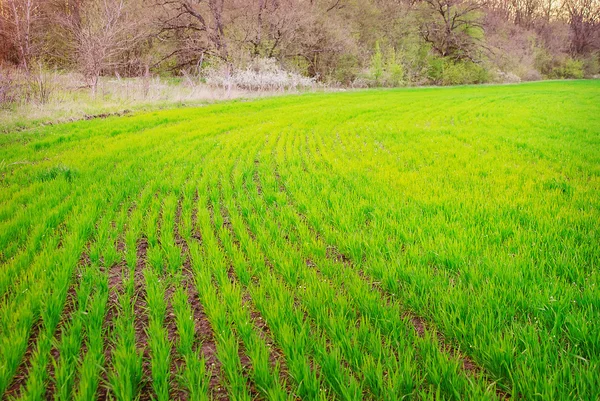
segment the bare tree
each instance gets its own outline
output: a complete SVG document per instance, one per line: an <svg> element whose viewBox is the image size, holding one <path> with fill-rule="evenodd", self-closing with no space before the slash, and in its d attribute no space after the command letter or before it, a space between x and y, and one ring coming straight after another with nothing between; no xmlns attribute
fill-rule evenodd
<svg viewBox="0 0 600 401"><path fill-rule="evenodd" d="M17 51L19 65L27 71L30 69L30 62L34 52L33 45L33 32L34 24L39 20L40 14L39 0L5 0L0 2L0 36L7 39Z"/></svg>
<svg viewBox="0 0 600 401"><path fill-rule="evenodd" d="M600 0L566 0L564 4L568 15L568 19L571 32L571 52L575 55L582 55L594 50L598 49L599 45L596 40L600 33Z"/></svg>
<svg viewBox="0 0 600 401"><path fill-rule="evenodd" d="M543 19L546 24L555 20L559 17L560 11L560 0L540 0L540 12Z"/></svg>
<svg viewBox="0 0 600 401"><path fill-rule="evenodd" d="M482 35L483 28L478 15L480 9L479 5L473 2L458 0L424 0L420 18L420 30L422 38L432 46L436 53L443 57L449 57L457 60L466 59L476 62L476 53L479 48L478 38Z"/></svg>
<svg viewBox="0 0 600 401"><path fill-rule="evenodd" d="M529 29L533 27L535 20L538 16L541 10L541 0L510 0L509 4L509 8L513 16L515 24L523 27Z"/></svg>
<svg viewBox="0 0 600 401"><path fill-rule="evenodd" d="M226 24L226 5L225 0L159 0L159 5L163 11L159 19L160 29L159 35L164 39L170 37L175 39L180 44L164 58L180 56L179 68L196 62L206 54L227 61L229 56L227 39L225 34Z"/></svg>
<svg viewBox="0 0 600 401"><path fill-rule="evenodd" d="M68 52L78 68L83 74L91 88L94 95L96 94L99 78L103 72L116 67L120 61L119 55L131 48L135 47L143 36L137 28L140 23L129 6L133 3L122 0L87 0L83 2L73 2L63 13L57 14L56 18L61 27L60 31L69 47Z"/></svg>

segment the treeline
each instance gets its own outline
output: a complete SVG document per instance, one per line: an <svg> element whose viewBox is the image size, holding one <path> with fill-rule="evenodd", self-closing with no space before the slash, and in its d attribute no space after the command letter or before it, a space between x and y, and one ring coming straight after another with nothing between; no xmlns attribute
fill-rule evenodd
<svg viewBox="0 0 600 401"><path fill-rule="evenodd" d="M192 74L196 76L230 77L241 71L257 71L263 69L285 70L326 83L356 87L471 83L593 76L600 73L600 0L0 0L0 64L17 66L27 72L41 65L45 68L81 72L93 88L102 75L133 76Z"/></svg>

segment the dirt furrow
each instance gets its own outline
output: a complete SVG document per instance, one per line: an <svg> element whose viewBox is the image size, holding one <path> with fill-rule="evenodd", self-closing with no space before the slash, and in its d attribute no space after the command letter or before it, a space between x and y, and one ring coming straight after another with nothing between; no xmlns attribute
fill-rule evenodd
<svg viewBox="0 0 600 401"><path fill-rule="evenodd" d="M178 351L176 346L179 342L179 334L177 328L176 318L173 306L173 297L176 287L173 285L169 285L165 292L166 311L164 325L167 331L168 339L172 345L171 352L171 362L170 371L171 375L170 386L170 399L175 400L182 400L187 399L188 393L181 388L177 379L178 375L182 371L185 364L184 360ZM182 200L180 199L177 206L175 218L174 231L175 244L180 248L185 261L182 270L189 269L189 249L187 244L181 234L181 226Z"/></svg>
<svg viewBox="0 0 600 401"><path fill-rule="evenodd" d="M243 305L249 309L251 319L257 333L265 342L269 348L269 361L272 371L279 367L279 378L281 382L289 384L289 377L287 377L287 367L283 353L281 349L277 347L269 328L265 320L255 306L250 295L247 291L246 287L242 285L242 299ZM221 209L224 221L224 225L234 240L234 244L241 253L240 245L230 220L229 214L226 208L222 207ZM229 268L229 279L237 281L233 268ZM288 388L289 392L292 389Z"/></svg>
<svg viewBox="0 0 600 401"><path fill-rule="evenodd" d="M271 277L279 277L283 286L292 294L294 302L294 306L302 312L303 316L302 320L310 325L311 333L314 333L318 331L315 326L314 321L310 317L306 309L302 306L302 302L289 286L285 280L281 279L281 275L276 271L271 261L265 255L265 265L269 270ZM315 363L314 351L310 351L309 364L311 370L315 372L316 377L322 382L326 382L325 376L322 374L320 365L316 362ZM329 338L325 338L327 348L327 352L329 352L329 346L331 342ZM343 360L342 363L346 363ZM250 231L248 227L248 231Z"/></svg>
<svg viewBox="0 0 600 401"><path fill-rule="evenodd" d="M485 373L485 368L479 365L470 357L462 353L454 346L445 340L444 336L438 331L424 318L411 311L403 310L401 315L410 321L415 331L419 337L424 337L426 332L434 334L438 341L440 350L454 358L460 361L461 370L466 373L478 376L488 377ZM351 258L340 251L336 246L328 245L326 249L326 257L332 261L343 266L345 268L355 272L375 291L379 292L389 307L392 303L390 294L361 270L356 268ZM305 216L296 209L296 214L307 226L313 234L315 238L322 241L323 237L309 224ZM510 394L496 387L496 395L501 399L510 399ZM489 379L487 379L490 385L495 384Z"/></svg>
<svg viewBox="0 0 600 401"><path fill-rule="evenodd" d="M281 383L285 385L287 391L291 394L293 393L293 389L291 388L289 375L284 353L275 341L267 322L256 308L250 296L247 291L244 291L243 298L243 305L247 307L249 310L252 323L257 329L257 333L269 348L269 363L272 370L278 369L279 379Z"/></svg>
<svg viewBox="0 0 600 401"><path fill-rule="evenodd" d="M411 311L403 310L402 315L410 321L416 333L419 337L424 337L427 332L432 333L437 339L439 349L454 358L460 361L461 370L466 373L481 377L489 377L486 373L485 368L478 364L470 357L461 352L458 348L448 342L438 330L424 318ZM389 306L391 306L391 299L390 294L361 270L356 268L350 257L342 253L334 246L328 246L326 257L333 261L355 271L366 282L367 282L374 291L378 291ZM498 398L503 399L507 399L511 398L510 394L497 387L495 390ZM491 380L487 379L490 385L494 384Z"/></svg>
<svg viewBox="0 0 600 401"><path fill-rule="evenodd" d="M251 380L252 363L246 352L245 346L238 335L236 334L238 345L238 355L243 371L247 377L247 384L251 394L252 399L262 399L261 395L258 391L253 380ZM214 216L214 209L209 200L209 207L211 219L211 225L213 228L213 234L217 241L220 251L225 257L228 264L227 273L230 282L233 284L239 283L232 261L225 249L216 226ZM225 208L222 204L223 200L223 193L220 180L218 184L221 207L219 208L223 221L223 225L232 235L234 246L240 246L233 232L233 227L230 221L230 217L228 213L224 212ZM244 287L240 282L240 287L244 288ZM233 328L232 332L236 332Z"/></svg>
<svg viewBox="0 0 600 401"><path fill-rule="evenodd" d="M262 194L262 187L259 176L258 171L258 166L260 165L260 161L257 159L254 160L255 168L253 175L253 180L255 183L257 190L258 195L261 196Z"/></svg>
<svg viewBox="0 0 600 401"><path fill-rule="evenodd" d="M284 384L289 394L294 394L292 387L292 382L290 378L285 356L283 352L277 345L265 319L262 318L262 314L256 308L246 288L244 288L243 297L243 303L249 306L251 317L255 327L259 330L258 335L265 340L266 344L270 347L269 361L273 370L279 363L279 377L282 384ZM309 359L309 363L310 369L314 371L317 378L322 379L322 375L320 367L315 363L313 354ZM268 257L264 255L265 266L269 269L270 273L273 277L280 277ZM310 323L312 329L314 330L314 326L305 309L300 307L300 302L296 296L294 296L294 304L301 308L304 316L304 320ZM257 240L255 235L246 222L244 225L246 232L253 241ZM257 277L253 277L252 280L255 285L261 285ZM288 283L282 282L286 288Z"/></svg>
<svg viewBox="0 0 600 401"><path fill-rule="evenodd" d="M108 369L112 364L112 357L114 346L111 340L114 329L114 324L120 309L119 300L119 296L124 292L123 281L123 275L127 270L126 262L121 261L112 265L107 271L108 285L108 297L106 311L103 326L103 332L107 333L104 345L105 369L102 369L100 384L98 388L98 399L109 399L109 390ZM117 249L124 249L125 246L121 239L117 243Z"/></svg>
<svg viewBox="0 0 600 401"><path fill-rule="evenodd" d="M192 206L191 221L191 238L192 238L201 243L202 242L202 238L200 230L197 224L198 218L198 212L197 205L199 197L198 191L196 188L194 195L192 203L193 207ZM177 230L177 234L181 234L179 230ZM178 236L181 238L181 235Z"/></svg>
<svg viewBox="0 0 600 401"><path fill-rule="evenodd" d="M13 378L12 382L5 392L4 399L19 398L25 388L31 367L31 359L36 348L38 338L42 329L43 323L41 317L38 317L30 330L28 343L26 351ZM59 343L65 328L65 324L71 320L71 317L75 309L77 296L75 288L79 282L82 269L90 263L88 254L85 250L79 258L78 267L76 271L76 281L69 287L64 307L61 314L61 318L55 331L55 339ZM57 361L59 357L59 353L54 344L50 352L49 372L47 386L47 395L51 397L55 390L55 374L53 360Z"/></svg>
<svg viewBox="0 0 600 401"><path fill-rule="evenodd" d="M426 332L434 333L438 340L441 349L447 353L460 360L463 371L472 373L478 375L484 375L485 369L479 365L468 356L461 353L457 348L446 342L442 334L436 330L423 318L409 311L405 311L404 314L411 322L415 331L420 337L424 336ZM354 266L351 258L339 251L337 247L329 244L326 249L326 257L334 262L342 265L347 268L357 272L362 279L368 282L373 289L381 293L382 297L389 301L390 295L377 283L372 280L362 271ZM278 173L274 175L279 184L280 192L283 188L291 205L295 207L295 212L298 217L308 228L317 240L324 242L322 236L309 222L306 216L298 210L295 203L282 182ZM504 399L511 398L509 394L497 388L496 392L499 398Z"/></svg>
<svg viewBox="0 0 600 401"><path fill-rule="evenodd" d="M115 322L121 308L119 298L125 291L124 284L128 279L129 271L124 256L127 248L124 238L125 232L121 232L116 240L115 247L119 255L121 255L121 260L115 263L106 271L108 286L108 296L102 331L107 334L104 344L104 353L105 367L101 372L101 378L98 390L98 399L110 399L110 385L108 375L113 362L113 356L115 344L111 341L115 339ZM133 213L137 208L137 204L134 200L129 206L127 210L127 222ZM116 226L116 222L112 221L111 225L114 230ZM123 229L126 230L128 226L126 222Z"/></svg>
<svg viewBox="0 0 600 401"><path fill-rule="evenodd" d="M30 331L28 345L26 351L12 380L12 382L5 392L3 399L8 399L19 398L25 386L31 367L31 359L36 346L39 335L43 325L42 324L41 318L38 318L33 325Z"/></svg>
<svg viewBox="0 0 600 401"><path fill-rule="evenodd" d="M188 295L188 301L193 314L196 338L195 351L199 349L205 360L206 371L211 373L208 384L209 390L214 400L224 401L229 399L227 391L222 380L222 368L220 360L217 357L217 350L214 332L207 315L206 314L196 287L189 252L189 247L180 230L181 211L180 210L176 220L175 238L184 258L184 262L182 267L183 279L182 283ZM195 192L192 213L192 230L191 239L202 245L202 237L197 226L197 218L198 212L197 208L198 192Z"/></svg>
<svg viewBox="0 0 600 401"><path fill-rule="evenodd" d="M77 297L77 292L76 288L81 278L81 271L89 266L90 262L87 252L84 252L80 258L80 261L78 269L76 273L76 282L72 284L67 293L67 297L62 315L56 331L55 340L50 353L51 359L48 365L49 378L46 390L46 399L53 399L56 388L56 377L55 366L58 366L61 356L59 351L56 345L60 343L68 327L68 323L71 322L73 313L77 310L78 306ZM81 340L80 349L82 347L84 340L82 336Z"/></svg>
<svg viewBox="0 0 600 401"><path fill-rule="evenodd" d="M175 286L170 286L165 290L166 311L164 325L167 331L168 339L172 345L171 352L171 361L170 372L171 376L170 385L170 400L183 400L187 399L187 393L182 389L177 380L178 375L182 370L185 363L184 360L177 350L176 344L179 342L179 335L177 329L176 319L172 303Z"/></svg>
<svg viewBox="0 0 600 401"><path fill-rule="evenodd" d="M485 369L468 356L463 354L455 347L444 339L443 335L438 331L423 318L407 310L403 310L402 315L407 318L412 324L415 331L419 337L424 337L426 332L430 332L436 336L441 351L460 361L460 367L463 372L481 377L487 377ZM359 276L370 285L373 290L379 292L388 305L391 305L391 296L380 285L369 278L364 272L357 269L350 257L339 251L338 247L331 245L327 245L326 250L326 257L332 261L343 266L345 268L358 273ZM307 217L298 210L297 206L285 187L275 165L275 177L279 190L285 193L290 204L294 209L296 215L306 226L317 240L322 242L327 243L322 236L309 221ZM496 395L501 399L510 399L510 394L496 387ZM309 259L307 259L307 265L316 268L316 265ZM490 385L495 385L490 379L487 379ZM321 272L316 270L318 275L322 276ZM290 243L292 247L297 247Z"/></svg>
<svg viewBox="0 0 600 401"><path fill-rule="evenodd" d="M134 291L135 297L134 306L134 322L136 342L136 347L142 351L143 360L142 365L142 379L140 388L139 399L143 401L152 399L152 392L150 358L150 350L148 344L147 330L149 319L147 309L144 270L146 270L148 242L144 235L138 241L136 250L137 258L134 276Z"/></svg>

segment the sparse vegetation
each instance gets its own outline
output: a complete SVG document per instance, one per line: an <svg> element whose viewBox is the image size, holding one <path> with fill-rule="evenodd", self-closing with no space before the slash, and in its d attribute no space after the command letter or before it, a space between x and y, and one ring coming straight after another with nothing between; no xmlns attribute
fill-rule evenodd
<svg viewBox="0 0 600 401"><path fill-rule="evenodd" d="M254 91L233 87L225 87L209 86L197 77L167 78L153 77L147 80L143 78L112 78L100 77L95 94L91 93L84 85L84 81L78 74L57 74L45 72L44 84L48 88L49 96L46 102L35 101L31 90L32 84L28 76L13 69L5 71L5 76L0 75L0 95L4 100L0 99L0 132L3 133L30 128L39 125L45 125L76 120L129 114L133 111L161 109L194 105L199 106L231 99L244 99L280 95L284 93L296 93L309 90L298 85L299 89L288 88L283 92L276 86L277 82L269 86L265 85L261 91ZM305 78L306 82L313 82Z"/></svg>

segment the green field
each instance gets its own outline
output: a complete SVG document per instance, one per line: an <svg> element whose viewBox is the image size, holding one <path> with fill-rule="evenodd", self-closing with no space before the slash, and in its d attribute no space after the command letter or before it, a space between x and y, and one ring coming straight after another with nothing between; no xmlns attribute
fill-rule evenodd
<svg viewBox="0 0 600 401"><path fill-rule="evenodd" d="M0 393L5 399L310 400L492 399L597 400L600 393L600 81L570 81L501 86L384 90L292 96L69 123L0 136Z"/></svg>

